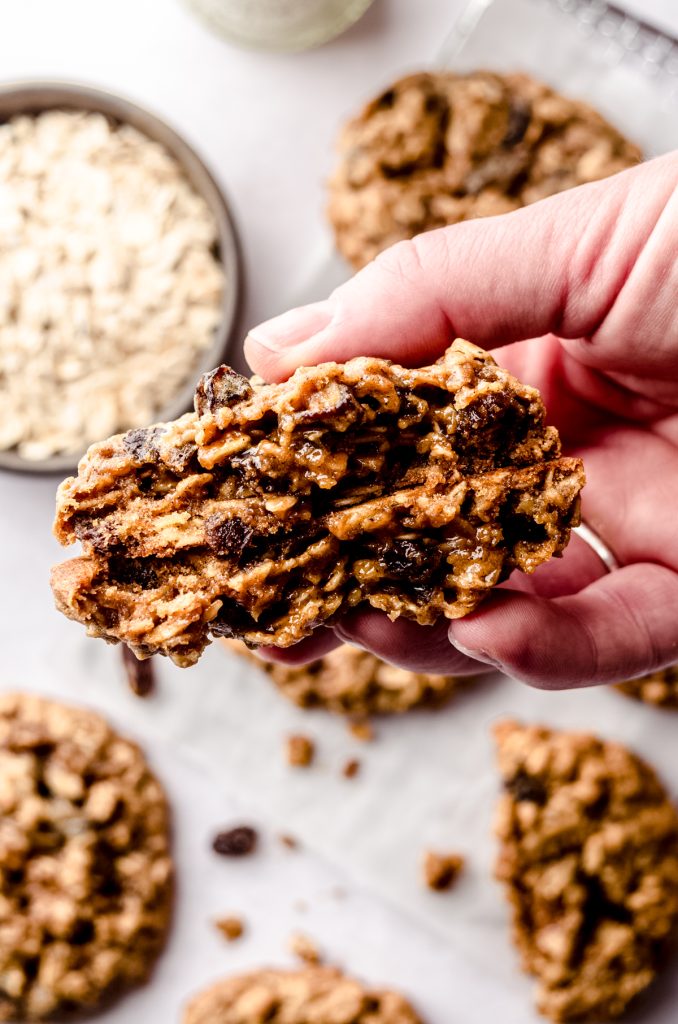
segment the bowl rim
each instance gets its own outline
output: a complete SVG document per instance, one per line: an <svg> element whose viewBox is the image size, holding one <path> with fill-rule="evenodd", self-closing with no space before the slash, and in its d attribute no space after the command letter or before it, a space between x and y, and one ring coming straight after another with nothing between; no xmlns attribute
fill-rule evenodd
<svg viewBox="0 0 678 1024"><path fill-rule="evenodd" d="M159 410L155 422L171 421L191 409L196 383L200 376L229 357L242 300L243 272L240 240L227 194L203 159L186 139L161 116L123 94L76 80L53 78L30 78L0 82L0 125L15 116L36 114L53 109L79 110L101 114L122 124L130 124L147 137L163 146L177 162L193 188L206 202L216 222L218 254L226 280L220 307L220 320L211 343L201 354L194 371L164 408ZM74 472L85 451L58 454L41 460L27 460L13 448L0 451L0 469L36 474L64 474Z"/></svg>

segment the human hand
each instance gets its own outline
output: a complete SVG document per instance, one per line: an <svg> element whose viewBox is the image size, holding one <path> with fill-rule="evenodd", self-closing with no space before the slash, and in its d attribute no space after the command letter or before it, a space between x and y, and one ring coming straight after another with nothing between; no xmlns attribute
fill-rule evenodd
<svg viewBox="0 0 678 1024"><path fill-rule="evenodd" d="M323 302L293 310L252 330L245 344L251 368L269 381L284 379L298 366L373 354L415 367L436 359L457 335L496 351L497 362L541 391L550 421L559 428L565 452L583 458L588 479L583 498L583 517L613 550L622 568L609 574L593 551L575 536L562 560L550 562L530 578L516 573L468 617L423 628L405 620L392 621L373 609L359 609L316 636L275 657L287 661L308 660L346 639L404 667L444 673L479 671L478 661L538 686L553 688L612 682L636 676L678 661L678 541L674 522L678 501L678 154L671 154L608 179L561 194L505 216L467 222L428 233L392 247Z"/></svg>

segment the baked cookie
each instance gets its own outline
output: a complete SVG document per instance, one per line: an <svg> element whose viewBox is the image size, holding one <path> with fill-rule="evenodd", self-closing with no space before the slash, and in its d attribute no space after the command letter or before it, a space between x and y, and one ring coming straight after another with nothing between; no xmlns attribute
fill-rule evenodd
<svg viewBox="0 0 678 1024"><path fill-rule="evenodd" d="M52 584L59 610L86 625L90 634L127 643L142 659L158 651L182 666L194 663L212 636L235 636L251 644L290 646L335 615L364 601L396 618L401 614L422 624L465 615L515 568L530 573L550 557L561 553L579 516L579 493L584 481L581 460L561 457L557 430L544 424L545 408L537 391L518 382L483 350L458 339L435 365L411 370L371 356L299 369L284 384L250 382L225 366L206 374L197 387L195 412L169 424L128 432L91 447L79 466L79 474L59 486L55 532L62 544L82 540L84 555L53 569Z"/></svg>
<svg viewBox="0 0 678 1024"><path fill-rule="evenodd" d="M640 701L663 708L678 709L678 664L633 680L618 684L616 688L626 695Z"/></svg>
<svg viewBox="0 0 678 1024"><path fill-rule="evenodd" d="M357 717L404 712L416 706L442 705L464 682L456 677L407 671L388 664L369 652L345 644L307 665L292 666L266 661L252 654L241 641L225 639L223 643L235 653L246 657L265 672L284 696L303 708L322 708L335 713L353 715Z"/></svg>
<svg viewBox="0 0 678 1024"><path fill-rule="evenodd" d="M678 926L678 814L652 768L622 746L584 733L562 733L538 726L523 726L509 720L496 726L499 766L506 792L499 805L497 832L501 845L496 874L505 885L513 913L514 935L526 971L537 977L537 1006L552 1021L606 1021L621 1014L630 1002L654 980L667 945Z"/></svg>
<svg viewBox="0 0 678 1024"><path fill-rule="evenodd" d="M304 1024L421 1024L420 1019L406 1000L394 992L368 989L358 982L344 976L334 967L308 966L298 970L261 970L220 981L195 997L186 1008L182 1024Z"/></svg>
<svg viewBox="0 0 678 1024"><path fill-rule="evenodd" d="M137 746L118 736L98 714L26 694L0 695L0 1021L39 1020L97 1008L121 990L146 980L164 943L170 920L172 891L172 864L169 851L168 810L164 794Z"/></svg>
<svg viewBox="0 0 678 1024"><path fill-rule="evenodd" d="M344 128L339 141L340 162L329 184L328 213L340 252L358 269L391 244L429 230L472 218L505 213L571 187L610 175L638 163L642 154L589 105L567 98L524 74L502 75L480 71L465 75L448 72L420 73L401 79L371 102Z"/></svg>

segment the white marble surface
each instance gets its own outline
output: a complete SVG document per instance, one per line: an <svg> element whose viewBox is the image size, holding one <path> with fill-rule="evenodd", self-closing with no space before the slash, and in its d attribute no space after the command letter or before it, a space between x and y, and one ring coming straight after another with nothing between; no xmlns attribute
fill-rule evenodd
<svg viewBox="0 0 678 1024"><path fill-rule="evenodd" d="M291 962L284 948L289 931L299 928L316 937L330 958L376 983L395 983L413 996L429 1024L533 1024L528 983L513 971L502 911L487 871L492 850L485 836L493 786L485 727L500 711L544 715L546 698L515 687L487 689L479 697L480 714L466 698L440 717L419 716L380 725L378 744L359 749L340 723L321 715L308 718L276 697L248 667L238 669L213 647L189 674L163 663L159 696L142 704L123 687L117 651L86 639L81 629L54 613L47 581L48 567L61 554L50 535L55 480L2 474L0 478L0 582L2 661L0 688L25 687L95 705L145 742L176 803L181 893L176 932L152 987L121 1003L110 1019L118 1024L176 1018L183 995L222 971L269 962ZM79 79L120 91L166 115L205 155L233 199L244 247L249 284L242 322L248 325L276 312L312 277L328 241L322 218L322 182L331 165L331 143L341 117L389 77L432 60L461 5L455 0L378 0L364 21L339 40L314 53L285 58L239 51L207 33L175 0L59 0L27 0L11 5L5 1L0 39L0 71L3 78L56 77ZM652 752L666 775L677 767L669 720L608 694L559 696L548 716L579 724L598 723ZM457 893L433 897L419 891L417 853L426 842L459 845L472 856L469 874ZM217 863L206 852L211 831L224 823L256 818L264 838L261 854L241 864ZM282 765L282 736L295 729L310 730L320 741L319 767L295 776ZM208 923L215 913L242 912L251 926L243 942L225 948ZM675 988L664 986L633 1020L671 1020ZM678 10L672 0L633 0L646 16L666 21L678 32ZM304 835L303 848L292 855L281 849L273 837L280 826ZM338 775L345 756L364 759L364 777L349 784ZM463 760L474 781L465 792L454 771ZM478 743L458 743L479 722ZM488 927L496 943L482 956ZM193 759L211 763L210 777ZM337 885L348 894L342 900L332 894Z"/></svg>

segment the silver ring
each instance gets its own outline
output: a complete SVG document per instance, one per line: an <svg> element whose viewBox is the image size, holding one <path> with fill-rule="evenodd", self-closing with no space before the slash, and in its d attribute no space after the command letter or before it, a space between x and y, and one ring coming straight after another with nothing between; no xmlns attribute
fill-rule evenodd
<svg viewBox="0 0 678 1024"><path fill-rule="evenodd" d="M586 523L582 522L579 526L574 528L574 532L593 550L603 563L608 572L612 572L621 568L620 564L612 551L597 533Z"/></svg>

